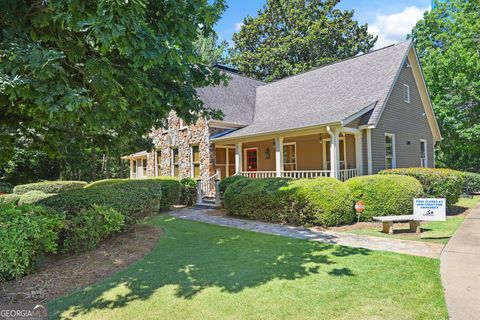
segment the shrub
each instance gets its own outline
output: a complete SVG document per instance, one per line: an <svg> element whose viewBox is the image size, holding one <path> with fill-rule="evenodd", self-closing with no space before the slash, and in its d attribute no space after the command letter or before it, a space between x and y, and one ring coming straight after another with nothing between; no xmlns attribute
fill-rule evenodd
<svg viewBox="0 0 480 320"><path fill-rule="evenodd" d="M39 203L60 212L66 212L67 216L69 220L78 215L81 209L89 208L95 204L118 210L125 215L125 225L133 225L137 220L150 214L159 212L161 208L168 207L173 204L179 202L172 202L175 198L172 194L176 192L176 199L178 199L180 192L180 184L178 180L146 179L139 179L137 180L128 180L120 183L77 190L61 193L40 201Z"/></svg>
<svg viewBox="0 0 480 320"><path fill-rule="evenodd" d="M219 192L222 199L225 192L228 187L229 186L239 180L248 179L247 177L239 175L235 175L235 176L226 177L226 178L220 181L219 186Z"/></svg>
<svg viewBox="0 0 480 320"><path fill-rule="evenodd" d="M63 215L51 214L46 208L39 206L26 205L21 207L16 207L11 204L0 203L0 281L16 278L27 274L34 266L38 258L45 252L56 252L57 247L58 233L63 226Z"/></svg>
<svg viewBox="0 0 480 320"><path fill-rule="evenodd" d="M353 200L344 184L336 179L325 178L293 180L276 178L262 179L239 179L227 187L224 194L224 201L227 214L278 223L287 223L299 225L304 224L314 224L329 226L352 222L354 218L353 205Z"/></svg>
<svg viewBox="0 0 480 320"><path fill-rule="evenodd" d="M181 180L180 179L181 189L181 196L180 203L184 205L191 206L195 204L197 196L197 181L191 178L185 178Z"/></svg>
<svg viewBox="0 0 480 320"><path fill-rule="evenodd" d="M350 190L356 202L362 200L365 202L365 209L361 216L362 221L371 221L373 216L380 216L399 215L412 214L413 208L413 198L423 196L423 188L419 181L412 177L399 175L373 175L369 176L362 176L349 179L345 183Z"/></svg>
<svg viewBox="0 0 480 320"><path fill-rule="evenodd" d="M121 183L130 180L128 179L103 179L105 180L100 180L92 182L85 186L84 188L89 188L94 187L103 186Z"/></svg>
<svg viewBox="0 0 480 320"><path fill-rule="evenodd" d="M0 195L3 194L11 194L13 190L12 191L12 186L8 183L4 182L0 182Z"/></svg>
<svg viewBox="0 0 480 320"><path fill-rule="evenodd" d="M41 191L29 191L19 196L19 198L18 205L33 204L37 203L38 201L49 197L53 195L51 194L47 194Z"/></svg>
<svg viewBox="0 0 480 320"><path fill-rule="evenodd" d="M422 184L426 197L445 198L447 203L447 207L453 206L458 200L462 190L464 178L461 172L453 170L447 169L419 168L407 168L403 169L392 169L379 172L379 174L393 174L410 176L415 178Z"/></svg>
<svg viewBox="0 0 480 320"><path fill-rule="evenodd" d="M16 205L17 205L19 201L21 196L16 194L3 194L5 195L0 195L0 202Z"/></svg>
<svg viewBox="0 0 480 320"><path fill-rule="evenodd" d="M87 185L87 183L82 181L45 181L43 182L33 183L15 186L13 190L14 194L23 194L30 191L41 191L48 194L57 193L80 189Z"/></svg>
<svg viewBox="0 0 480 320"><path fill-rule="evenodd" d="M116 232L121 231L125 223L125 218L123 214L116 210L111 208L107 208L103 206L94 205L90 208L85 208L80 210L79 214L74 216L69 222L68 227L65 231L64 235L63 250L69 252L80 252L94 249L101 240Z"/></svg>
<svg viewBox="0 0 480 320"><path fill-rule="evenodd" d="M480 193L480 174L476 173L468 172L463 172L463 192L466 194L476 193Z"/></svg>

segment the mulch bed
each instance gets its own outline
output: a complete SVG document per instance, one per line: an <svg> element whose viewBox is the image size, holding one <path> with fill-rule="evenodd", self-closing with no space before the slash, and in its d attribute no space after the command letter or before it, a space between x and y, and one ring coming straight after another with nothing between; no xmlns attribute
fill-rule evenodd
<svg viewBox="0 0 480 320"><path fill-rule="evenodd" d="M106 240L95 250L79 254L69 255L49 255L39 268L23 278L0 284L0 303L47 302L70 292L98 282L119 271L134 262L139 260L151 251L156 243L163 233L162 229L147 225L138 225L124 233L115 236Z"/></svg>

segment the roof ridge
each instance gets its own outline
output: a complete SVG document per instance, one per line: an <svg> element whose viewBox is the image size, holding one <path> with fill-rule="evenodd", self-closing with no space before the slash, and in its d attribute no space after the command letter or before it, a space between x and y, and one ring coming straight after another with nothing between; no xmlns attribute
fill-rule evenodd
<svg viewBox="0 0 480 320"><path fill-rule="evenodd" d="M316 67L312 68L314 69L307 70L297 74L287 76L283 78L275 80L271 82L267 83L265 83L265 86L279 82L294 77L318 70L324 68L337 64L347 61L362 57L363 57L372 53L375 53L382 50L408 42L411 44L412 40L406 40L401 42L393 44L377 49L364 53L360 55L353 56L342 59Z"/></svg>
<svg viewBox="0 0 480 320"><path fill-rule="evenodd" d="M255 79L251 77L245 75L241 73L238 70L218 64L213 67L220 69L223 72L227 73L244 78L250 80L257 82L259 82L264 85L267 84L267 83L261 80Z"/></svg>

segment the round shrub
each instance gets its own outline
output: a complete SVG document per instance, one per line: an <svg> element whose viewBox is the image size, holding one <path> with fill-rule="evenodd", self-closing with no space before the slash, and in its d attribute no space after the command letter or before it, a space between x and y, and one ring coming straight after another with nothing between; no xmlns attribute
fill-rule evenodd
<svg viewBox="0 0 480 320"><path fill-rule="evenodd" d="M35 265L36 260L45 252L56 252L59 231L63 226L64 217L61 215L53 214L43 207L28 205L17 207L11 204L0 203L0 281L13 279L27 274Z"/></svg>
<svg viewBox="0 0 480 320"><path fill-rule="evenodd" d="M229 186L239 180L245 179L249 179L247 177L239 175L235 175L233 176L227 177L220 181L219 186L219 192L221 197L223 197L224 194L228 186Z"/></svg>
<svg viewBox="0 0 480 320"><path fill-rule="evenodd" d="M180 203L187 206L191 206L195 204L197 196L197 182L195 179L191 178L185 178L181 180L180 179L181 189L181 196Z"/></svg>
<svg viewBox="0 0 480 320"><path fill-rule="evenodd" d="M464 172L462 173L463 177L463 192L466 194L475 194L480 193L480 174L476 173L468 172Z"/></svg>
<svg viewBox="0 0 480 320"><path fill-rule="evenodd" d="M16 205L17 205L19 201L21 196L16 194L3 194L5 195L0 195L0 202Z"/></svg>
<svg viewBox="0 0 480 320"><path fill-rule="evenodd" d="M379 216L402 215L412 214L413 208L413 199L423 195L423 188L419 181L412 177L399 175L372 175L356 177L348 180L344 183L348 187L356 202L361 200L365 202L365 209L360 218L364 221L371 221L372 217Z"/></svg>
<svg viewBox="0 0 480 320"><path fill-rule="evenodd" d="M51 194L47 194L41 191L30 191L18 196L20 197L18 203L19 206L27 204L34 204L43 199L45 199L53 195Z"/></svg>
<svg viewBox="0 0 480 320"><path fill-rule="evenodd" d="M401 169L392 169L379 172L380 175L385 175L392 174L409 176L418 180L423 187L424 192L426 196L436 198L445 198L446 200L447 207L451 207L457 203L462 190L464 179L462 172L448 169L418 168L405 168Z"/></svg>
<svg viewBox="0 0 480 320"><path fill-rule="evenodd" d="M14 194L23 194L30 191L41 191L48 194L57 193L80 189L86 186L88 183L81 181L45 181L43 182L33 183L15 186L13 190Z"/></svg>

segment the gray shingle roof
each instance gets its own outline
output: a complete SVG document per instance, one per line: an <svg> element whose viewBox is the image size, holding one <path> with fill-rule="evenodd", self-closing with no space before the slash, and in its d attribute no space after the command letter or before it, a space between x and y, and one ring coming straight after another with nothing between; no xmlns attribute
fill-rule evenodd
<svg viewBox="0 0 480 320"><path fill-rule="evenodd" d="M231 78L227 86L221 85L214 87L209 87L197 89L198 96L203 102L205 107L220 110L224 113L223 121L238 124L247 125L253 122L255 104L256 88L264 84L263 82L248 78L226 70L222 70Z"/></svg>
<svg viewBox="0 0 480 320"><path fill-rule="evenodd" d="M326 124L341 121L352 115L364 110L368 106L376 102L376 106L368 118L368 124L375 123L386 100L411 43L407 41L328 65L297 75L282 79L273 83L257 86L253 122L247 126L226 135L221 138L239 137ZM228 121L235 122L232 116L227 115ZM249 116L243 116L242 121L246 120Z"/></svg>

